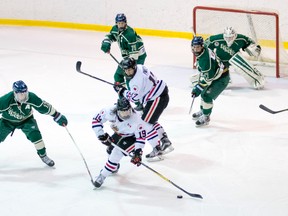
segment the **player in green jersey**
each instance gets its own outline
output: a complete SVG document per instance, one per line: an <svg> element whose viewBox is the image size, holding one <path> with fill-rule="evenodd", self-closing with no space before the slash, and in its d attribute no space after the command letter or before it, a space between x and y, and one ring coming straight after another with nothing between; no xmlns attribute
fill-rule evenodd
<svg viewBox="0 0 288 216"><path fill-rule="evenodd" d="M13 91L10 92L0 97L0 114L2 114L2 118L0 118L0 143L3 142L11 132L11 137L15 129L20 129L26 135L27 139L31 141L34 145L39 156L44 163L51 167L55 165L54 161L47 156L46 151L45 145L42 139L42 136L37 124L36 120L33 116L33 112L32 108L36 110L40 113L52 116L55 122L56 122L61 126L66 126L68 122L65 116L58 112L56 110L53 106L43 100L33 93L28 91L27 85L21 80L20 80L13 83Z"/></svg>
<svg viewBox="0 0 288 216"><path fill-rule="evenodd" d="M191 49L193 53L196 57L197 63L197 68L199 72L199 77L198 81L192 90L192 98L197 97L201 94L201 100L200 111L192 115L193 119L196 120L196 127L204 126L209 124L210 120L210 116L212 111L213 106L213 102L221 93L227 86L230 80L229 73L228 69L224 67L223 63L218 59L213 51L204 45L204 41L202 37L195 36L191 43Z"/></svg>
<svg viewBox="0 0 288 216"><path fill-rule="evenodd" d="M127 25L127 19L124 13L120 13L116 15L115 21L116 25L115 24L107 35L106 35L104 40L102 41L101 50L106 53L110 53L111 43L117 42L121 52L122 58L125 59L131 57L136 60L136 63L143 65L147 56L142 39L136 32L134 29ZM119 64L114 75L114 79L115 83L130 82L125 79L125 74L123 70ZM135 109L139 111L143 109L142 105L139 102L135 104L138 106Z"/></svg>
<svg viewBox="0 0 288 216"><path fill-rule="evenodd" d="M212 35L205 40L205 45L216 53L217 57L219 57L226 67L232 66L235 70L237 72L255 89L260 89L264 88L265 81L263 75L250 63L245 59L241 53L241 51L245 51L249 55L256 58L260 55L261 51L261 47L255 43L252 39L246 36L241 34L237 34L235 30L231 27L226 27L223 34Z"/></svg>

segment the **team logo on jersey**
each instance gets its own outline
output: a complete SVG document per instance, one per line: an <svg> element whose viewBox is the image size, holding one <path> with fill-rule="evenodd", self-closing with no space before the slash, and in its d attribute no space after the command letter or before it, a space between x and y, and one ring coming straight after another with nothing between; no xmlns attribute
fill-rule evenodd
<svg viewBox="0 0 288 216"><path fill-rule="evenodd" d="M141 125L139 125L138 128L139 131L142 131L143 130L143 126Z"/></svg>
<svg viewBox="0 0 288 216"><path fill-rule="evenodd" d="M25 107L25 109L29 109L27 110L31 109L30 105L28 103Z"/></svg>
<svg viewBox="0 0 288 216"><path fill-rule="evenodd" d="M138 92L138 88L139 90L138 86L134 85L132 88L134 92Z"/></svg>
<svg viewBox="0 0 288 216"><path fill-rule="evenodd" d="M219 46L219 42L215 42L215 46Z"/></svg>

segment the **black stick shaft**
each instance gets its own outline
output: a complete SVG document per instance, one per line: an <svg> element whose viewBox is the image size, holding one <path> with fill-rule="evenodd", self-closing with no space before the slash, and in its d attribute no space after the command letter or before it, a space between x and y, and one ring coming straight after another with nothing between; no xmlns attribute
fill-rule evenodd
<svg viewBox="0 0 288 216"><path fill-rule="evenodd" d="M66 125L65 128L71 139L79 153L86 167L86 169L90 177L90 179L93 185L93 180L90 170L86 161L81 151L80 150L80 149L76 143L74 139L68 129Z"/></svg>
<svg viewBox="0 0 288 216"><path fill-rule="evenodd" d="M191 114L192 108L194 103L195 97L196 96L191 97L193 98L191 104L189 111L189 114Z"/></svg>
<svg viewBox="0 0 288 216"><path fill-rule="evenodd" d="M144 163L142 161L141 164L142 165L148 169L153 172L166 181L170 183L174 186L190 196L194 198L198 198L203 199L203 197L199 194L190 193L185 190L161 174ZM113 143L111 143L114 147L118 149L125 154L130 156L131 157L132 157L129 153L121 148L117 145Z"/></svg>
<svg viewBox="0 0 288 216"><path fill-rule="evenodd" d="M81 72L81 68L82 62L81 61L77 61L76 66L76 68L77 72L78 72L85 75L98 80L111 85L115 85L112 83L102 79L86 73L82 71Z"/></svg>

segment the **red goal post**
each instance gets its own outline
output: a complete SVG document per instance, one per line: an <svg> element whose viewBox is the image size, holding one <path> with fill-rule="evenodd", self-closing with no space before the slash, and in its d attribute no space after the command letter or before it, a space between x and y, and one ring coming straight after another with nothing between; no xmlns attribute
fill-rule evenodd
<svg viewBox="0 0 288 216"><path fill-rule="evenodd" d="M233 27L237 33L245 35L253 39L257 43L261 45L262 49L261 56L257 59L251 59L257 65L273 66L269 70L278 78L282 73L279 65L288 63L288 56L280 39L279 26L279 18L278 13L274 12L261 11L225 8L200 6L193 7L193 29L196 35L201 35L204 39L211 35L223 33L225 27Z"/></svg>

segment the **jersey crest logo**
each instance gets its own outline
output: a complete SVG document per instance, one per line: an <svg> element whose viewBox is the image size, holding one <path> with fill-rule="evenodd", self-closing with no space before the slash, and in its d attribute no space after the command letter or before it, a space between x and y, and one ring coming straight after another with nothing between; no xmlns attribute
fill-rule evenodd
<svg viewBox="0 0 288 216"><path fill-rule="evenodd" d="M27 110L31 109L30 105L28 103L25 107L25 109L29 109Z"/></svg>
<svg viewBox="0 0 288 216"><path fill-rule="evenodd" d="M138 86L134 85L132 88L134 92L138 92Z"/></svg>
<svg viewBox="0 0 288 216"><path fill-rule="evenodd" d="M219 46L219 42L215 42L215 46Z"/></svg>

